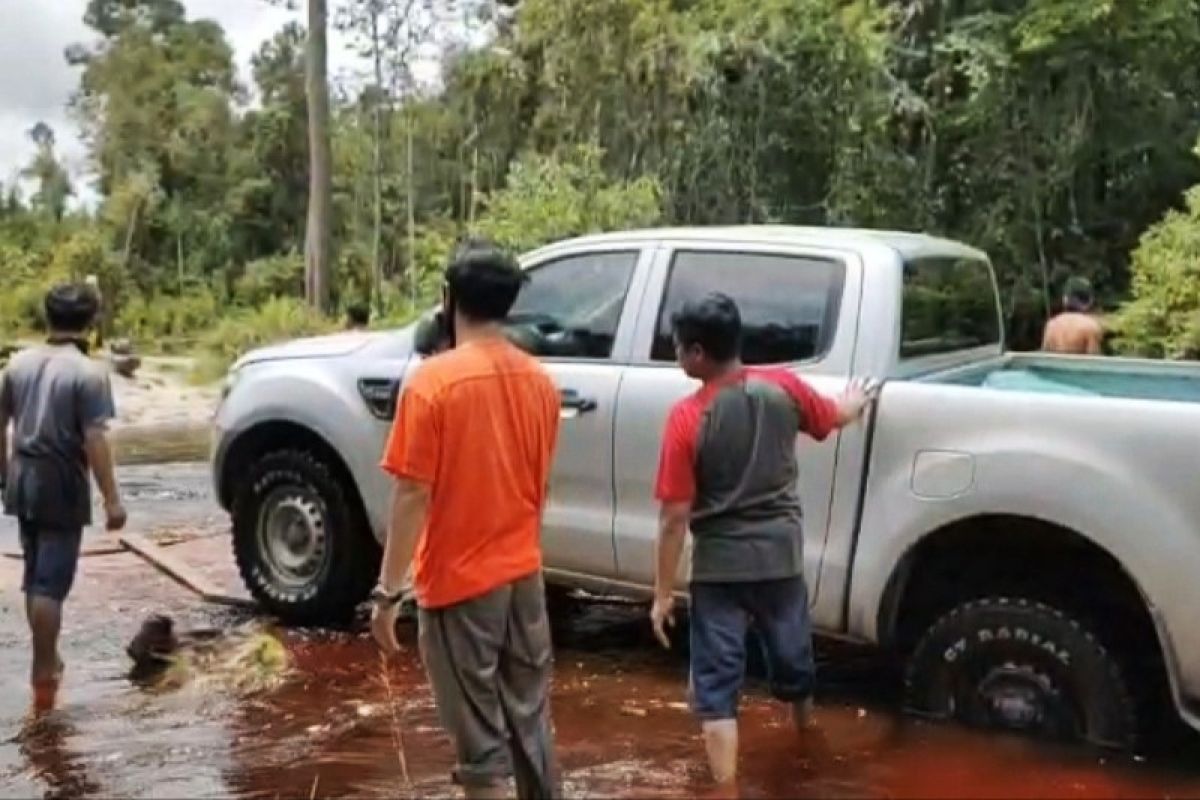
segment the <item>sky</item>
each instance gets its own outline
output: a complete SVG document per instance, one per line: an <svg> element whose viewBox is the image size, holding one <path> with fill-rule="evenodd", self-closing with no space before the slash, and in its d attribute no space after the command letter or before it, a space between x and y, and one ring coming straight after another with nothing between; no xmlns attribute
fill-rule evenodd
<svg viewBox="0 0 1200 800"><path fill-rule="evenodd" d="M95 198L86 185L86 155L78 136L78 126L70 117L66 106L78 82L79 72L66 63L63 50L71 44L93 42L92 32L81 23L87 0L0 0L0 183L11 184L23 166L30 162L35 149L26 132L41 120L55 129L59 155L76 181L79 199L86 203ZM242 83L250 85L249 62L252 54L289 20L303 20L303 11L289 11L260 0L183 0L190 19L213 19L221 24L235 52ZM354 53L348 40L331 30L329 60L330 76L360 73L364 66Z"/></svg>

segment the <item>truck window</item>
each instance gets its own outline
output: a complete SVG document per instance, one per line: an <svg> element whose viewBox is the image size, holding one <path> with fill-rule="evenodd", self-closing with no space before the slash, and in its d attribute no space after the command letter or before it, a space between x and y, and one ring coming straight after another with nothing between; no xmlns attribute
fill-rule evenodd
<svg viewBox="0 0 1200 800"><path fill-rule="evenodd" d="M902 331L899 354L901 358L913 358L999 344L1002 336L995 290L989 265L985 261L965 258L934 257L906 261L904 265L902 300Z"/></svg>
<svg viewBox="0 0 1200 800"><path fill-rule="evenodd" d="M625 300L639 255L638 251L590 253L564 257L531 268L528 273L529 281L522 289L510 313L507 325L530 351L539 355L564 358L605 359L610 357Z"/></svg>
<svg viewBox="0 0 1200 800"><path fill-rule="evenodd" d="M774 364L812 360L822 357L830 346L838 315L844 280L844 265L839 261L779 254L718 252L677 251L673 258L664 299L659 314L651 355L653 361L674 362L675 356L671 330L671 317L686 302L713 292L725 293L737 303L743 320L743 361L748 364Z"/></svg>

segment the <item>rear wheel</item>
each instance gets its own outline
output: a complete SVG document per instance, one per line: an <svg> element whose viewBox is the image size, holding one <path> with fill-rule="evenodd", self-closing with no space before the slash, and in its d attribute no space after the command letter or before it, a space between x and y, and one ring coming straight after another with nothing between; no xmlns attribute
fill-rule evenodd
<svg viewBox="0 0 1200 800"><path fill-rule="evenodd" d="M942 719L954 719L975 727L1007 730L1044 738L1086 742L1110 748L1132 748L1137 742L1137 709L1120 662L1085 625L1052 606L1023 599L990 598L963 603L932 625L919 642L907 666L906 685L907 704L912 713Z"/></svg>
<svg viewBox="0 0 1200 800"><path fill-rule="evenodd" d="M234 551L241 576L253 596L269 611L290 624L342 624L352 619L356 607L365 600L379 569L380 548L371 535L365 516L347 489L324 462L305 450L284 450L265 454L250 468L243 486L238 489L233 505Z"/></svg>

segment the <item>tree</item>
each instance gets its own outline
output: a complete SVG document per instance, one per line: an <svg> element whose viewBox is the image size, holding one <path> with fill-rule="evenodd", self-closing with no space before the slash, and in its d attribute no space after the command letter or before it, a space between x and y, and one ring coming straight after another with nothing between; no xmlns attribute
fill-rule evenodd
<svg viewBox="0 0 1200 800"><path fill-rule="evenodd" d="M28 135L37 147L37 152L32 163L22 171L22 177L35 181L37 186L33 198L33 207L51 216L56 222L61 221L65 212L67 200L74 192L69 176L54 154L55 136L53 129L44 122L39 122L29 130Z"/></svg>
<svg viewBox="0 0 1200 800"><path fill-rule="evenodd" d="M233 249L239 262L246 262L291 251L302 252L304 247L309 165L307 128L308 112L305 81L306 59L306 36L302 26L290 23L263 45L251 60L252 72L261 106L246 111L237 134L239 142L231 167L232 174L225 205L232 222Z"/></svg>
<svg viewBox="0 0 1200 800"><path fill-rule="evenodd" d="M210 21L188 21L180 4L166 0L91 0L86 19L102 37L94 47L71 47L68 57L83 70L72 107L81 124L102 199L101 217L132 278L147 290L163 281L178 286L179 261L187 259L199 274L210 275L225 266L230 258L226 200L231 160L236 134L235 104L240 95L231 50L219 25Z"/></svg>
<svg viewBox="0 0 1200 800"><path fill-rule="evenodd" d="M327 72L327 0L308 0L308 27L306 89L308 103L309 177L308 211L305 249L306 281L306 298L311 306L319 311L328 311L330 307L330 287L332 176L329 95Z"/></svg>

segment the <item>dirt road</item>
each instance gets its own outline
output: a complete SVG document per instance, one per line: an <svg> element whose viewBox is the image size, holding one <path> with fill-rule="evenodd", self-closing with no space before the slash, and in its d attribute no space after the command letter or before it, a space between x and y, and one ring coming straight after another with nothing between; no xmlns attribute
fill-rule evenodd
<svg viewBox="0 0 1200 800"><path fill-rule="evenodd" d="M364 635L282 632L294 668L284 688L249 698L208 686L151 695L127 682L124 645L146 613L168 612L187 625L234 624L233 613L203 605L131 554L87 557L68 611L64 643L68 672L61 709L35 726L24 725L26 640L18 590L20 561L0 556L0 797L233 797L238 798L443 796L455 791L447 778L452 753L438 728L408 630L406 656L385 667ZM1104 764L1094 755L901 720L893 712L895 701L872 660L845 650L822 650L822 696L818 714L825 736L800 747L787 733L785 715L755 691L744 710L744 793L750 797L1163 797L1200 795L1200 773L1124 761ZM554 713L570 796L684 797L706 790L702 751L685 704L686 663L679 654L664 653L651 642L641 609L592 605L558 619ZM204 465L123 469L133 528L148 535L184 539L171 550L225 584L236 587L223 516L212 504ZM0 522L0 551L17 546L12 524Z"/></svg>

